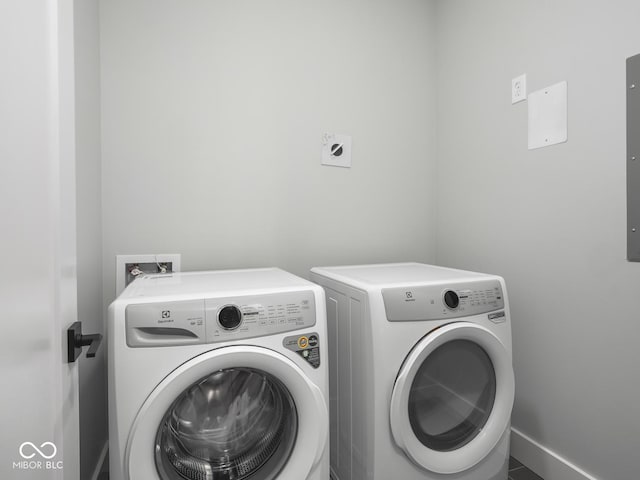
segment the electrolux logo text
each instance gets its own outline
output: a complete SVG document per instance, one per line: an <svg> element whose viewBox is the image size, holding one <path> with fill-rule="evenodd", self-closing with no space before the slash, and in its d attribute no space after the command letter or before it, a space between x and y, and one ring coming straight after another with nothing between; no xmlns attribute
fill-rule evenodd
<svg viewBox="0 0 640 480"><path fill-rule="evenodd" d="M55 444L51 442L45 442L38 446L32 442L22 442L18 449L18 452L22 460L12 462L13 470L61 470L63 467L63 462L54 460L57 454L57 448Z"/></svg>

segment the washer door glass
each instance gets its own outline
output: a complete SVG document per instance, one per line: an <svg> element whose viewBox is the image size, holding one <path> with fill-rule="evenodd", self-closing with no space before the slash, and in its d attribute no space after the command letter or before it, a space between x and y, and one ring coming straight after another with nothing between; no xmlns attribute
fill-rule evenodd
<svg viewBox="0 0 640 480"><path fill-rule="evenodd" d="M297 435L297 412L292 396L283 383L273 376L258 369L246 368L229 368L220 370L198 381L180 395L166 412L156 435L155 456L156 466L162 480L240 480L250 478L254 480L270 480L276 477L289 458Z"/></svg>
<svg viewBox="0 0 640 480"><path fill-rule="evenodd" d="M420 442L429 449L442 452L452 451L465 445L478 435L486 423L492 411L496 394L496 377L491 359L482 347L470 340L454 340L445 343L434 350L424 361L417 372L411 386L408 404L409 421L415 435Z"/></svg>

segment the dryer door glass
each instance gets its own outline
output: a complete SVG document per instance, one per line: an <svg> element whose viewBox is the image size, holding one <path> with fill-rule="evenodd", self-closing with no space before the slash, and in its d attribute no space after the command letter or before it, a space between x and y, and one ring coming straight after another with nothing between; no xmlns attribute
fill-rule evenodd
<svg viewBox="0 0 640 480"><path fill-rule="evenodd" d="M291 394L280 380L265 372L248 368L233 368L218 371L202 379L181 394L170 407L166 413L156 435L155 456L157 469L162 480L240 480L250 478L254 480L270 480L276 478L289 457L293 448L297 432L297 413Z"/></svg>
<svg viewBox="0 0 640 480"><path fill-rule="evenodd" d="M468 340L452 340L436 348L424 361L418 370L411 387L408 404L410 424L415 435L421 443L431 450L446 452L460 448L469 442L481 431L491 414L496 394L496 378L493 365L487 353L477 344Z"/></svg>

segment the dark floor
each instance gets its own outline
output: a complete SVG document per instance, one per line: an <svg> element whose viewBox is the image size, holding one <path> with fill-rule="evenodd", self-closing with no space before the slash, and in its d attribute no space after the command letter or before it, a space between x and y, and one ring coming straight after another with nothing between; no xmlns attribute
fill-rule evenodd
<svg viewBox="0 0 640 480"><path fill-rule="evenodd" d="M530 470L520 462L514 458L510 456L509 469L509 480L544 480L544 479Z"/></svg>
<svg viewBox="0 0 640 480"><path fill-rule="evenodd" d="M545 480L533 472L526 467L520 462L514 458L510 456L509 469L509 480ZM98 480L109 480L108 472L104 472L99 476Z"/></svg>

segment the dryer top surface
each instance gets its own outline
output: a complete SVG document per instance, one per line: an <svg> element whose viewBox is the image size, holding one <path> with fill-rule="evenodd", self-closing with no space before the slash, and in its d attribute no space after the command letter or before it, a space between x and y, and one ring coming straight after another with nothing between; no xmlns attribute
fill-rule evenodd
<svg viewBox="0 0 640 480"><path fill-rule="evenodd" d="M472 281L496 276L418 263L394 263L392 264L384 264L349 266L321 267L313 268L312 273L319 275L350 285L363 288L373 288L412 285L443 284L451 282Z"/></svg>

